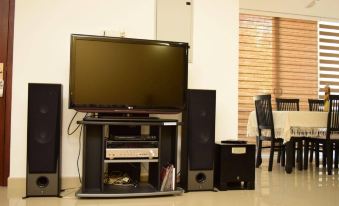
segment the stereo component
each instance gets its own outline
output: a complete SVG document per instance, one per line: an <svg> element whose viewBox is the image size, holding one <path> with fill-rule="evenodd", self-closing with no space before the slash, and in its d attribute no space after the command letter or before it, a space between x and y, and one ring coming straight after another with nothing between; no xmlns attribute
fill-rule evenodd
<svg viewBox="0 0 339 206"><path fill-rule="evenodd" d="M130 136L122 135L124 136L114 135L116 136L112 136L110 139L117 141L150 141L154 140L153 141L157 140L157 137L153 135L134 135Z"/></svg>
<svg viewBox="0 0 339 206"><path fill-rule="evenodd" d="M105 157L108 159L127 158L150 158L148 159L158 158L158 141L121 141L107 140L106 143L106 153Z"/></svg>
<svg viewBox="0 0 339 206"><path fill-rule="evenodd" d="M158 142L156 141L113 141L107 140L106 143L106 148L114 149L117 148L158 148Z"/></svg>
<svg viewBox="0 0 339 206"><path fill-rule="evenodd" d="M106 148L106 153L105 158L113 160L111 159L126 158L147 158L149 159L158 158L158 148L113 148L115 149L110 148Z"/></svg>

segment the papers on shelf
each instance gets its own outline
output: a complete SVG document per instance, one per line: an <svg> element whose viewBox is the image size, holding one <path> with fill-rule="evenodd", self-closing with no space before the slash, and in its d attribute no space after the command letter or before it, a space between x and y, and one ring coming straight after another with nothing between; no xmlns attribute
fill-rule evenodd
<svg viewBox="0 0 339 206"><path fill-rule="evenodd" d="M175 190L175 169L173 165L171 164L168 165L162 168L161 173L161 186L160 191L171 191Z"/></svg>

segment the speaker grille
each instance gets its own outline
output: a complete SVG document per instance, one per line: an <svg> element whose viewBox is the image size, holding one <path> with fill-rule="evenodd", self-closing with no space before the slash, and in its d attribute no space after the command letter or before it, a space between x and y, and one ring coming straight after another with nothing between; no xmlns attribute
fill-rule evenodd
<svg viewBox="0 0 339 206"><path fill-rule="evenodd" d="M29 173L52 173L56 172L60 145L60 130L61 90L61 85L57 84L34 84L30 83L28 87L28 122L27 157Z"/></svg>
<svg viewBox="0 0 339 206"><path fill-rule="evenodd" d="M216 94L214 90L188 90L188 106L188 146L189 162L191 170L209 170L213 169L214 152L215 142L215 102Z"/></svg>

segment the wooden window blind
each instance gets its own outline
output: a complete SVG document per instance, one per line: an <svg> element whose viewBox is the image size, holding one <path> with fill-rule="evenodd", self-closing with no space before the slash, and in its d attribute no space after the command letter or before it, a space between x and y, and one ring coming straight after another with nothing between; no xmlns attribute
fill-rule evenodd
<svg viewBox="0 0 339 206"><path fill-rule="evenodd" d="M272 94L272 103L274 110L275 108L275 97L286 98L300 98L300 110L308 110L308 98L318 98L318 75L317 22L313 21L291 19L243 14L240 14L239 71L239 122L239 138L246 138L246 128L249 113L254 110L254 104L253 97L259 94L268 93Z"/></svg>
<svg viewBox="0 0 339 206"><path fill-rule="evenodd" d="M319 86L320 90L319 94L319 98L324 98L324 86L329 85L331 89L331 94L339 94L339 23L325 22L319 22L319 81Z"/></svg>

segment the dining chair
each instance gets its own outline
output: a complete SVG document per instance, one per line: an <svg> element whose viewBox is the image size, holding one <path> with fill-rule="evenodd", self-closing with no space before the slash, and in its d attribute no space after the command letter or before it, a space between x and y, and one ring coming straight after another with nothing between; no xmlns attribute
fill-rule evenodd
<svg viewBox="0 0 339 206"><path fill-rule="evenodd" d="M274 151L278 151L278 159L282 158L281 159L281 163L284 167L285 161L285 149L282 138L276 138L275 135L273 116L272 110L271 99L271 95L259 95L254 97L257 122L258 131L257 142L257 152L256 165L257 169L262 163L262 158L261 153L263 148L270 148L269 162L268 171L272 171L274 154ZM270 146L263 146L263 141L267 141L270 142Z"/></svg>
<svg viewBox="0 0 339 206"><path fill-rule="evenodd" d="M277 110L278 111L299 111L299 99L293 98L276 98ZM297 155L297 159L296 157L297 162L302 161L302 157L303 141L304 138L299 138L295 140Z"/></svg>
<svg viewBox="0 0 339 206"><path fill-rule="evenodd" d="M324 111L324 100L320 99L308 99L309 109L309 111Z"/></svg>
<svg viewBox="0 0 339 206"><path fill-rule="evenodd" d="M280 98L276 98L277 110L280 111L299 111L299 99Z"/></svg>
<svg viewBox="0 0 339 206"><path fill-rule="evenodd" d="M315 163L316 167L319 167L319 153L322 152L323 152L323 146L325 142L325 140L323 139L313 138L309 138L305 143L305 145L309 145L309 152L310 150L309 161L312 162L313 162L313 153L315 153ZM319 112L324 111L324 100L320 99L308 99L309 109L309 111L315 111ZM326 166L326 153L323 153L323 166ZM305 155L306 158L309 156Z"/></svg>
<svg viewBox="0 0 339 206"><path fill-rule="evenodd" d="M333 163L333 148L336 152L335 153L335 160L334 165L335 163L335 168L338 168L338 148L339 140L339 95L330 95L329 100L330 102L328 116L327 122L326 139L325 146L326 144L327 162L327 169L328 175L332 175Z"/></svg>

